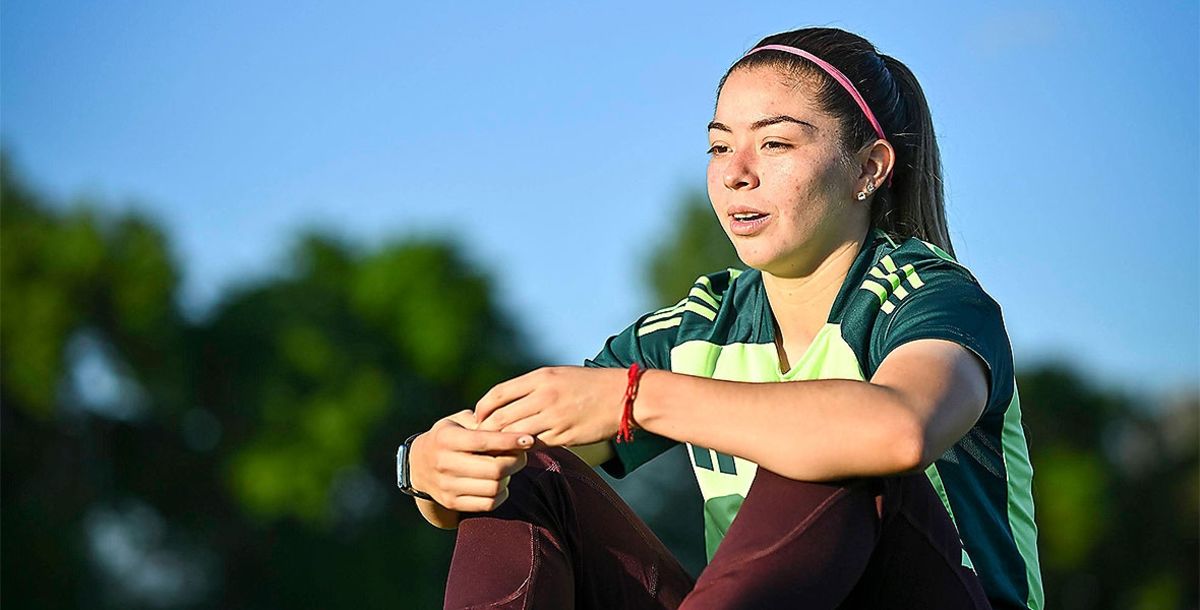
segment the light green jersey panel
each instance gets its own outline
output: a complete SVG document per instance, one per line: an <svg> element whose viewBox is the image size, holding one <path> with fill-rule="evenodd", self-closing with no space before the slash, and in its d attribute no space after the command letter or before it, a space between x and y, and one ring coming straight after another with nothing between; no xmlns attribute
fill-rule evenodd
<svg viewBox="0 0 1200 610"><path fill-rule="evenodd" d="M692 340L671 349L672 371L717 379L751 382L769 382L831 378L863 380L864 376L855 353L842 338L840 325L827 323L818 332L805 352L787 372L783 373L775 344L749 343L737 343L722 345L706 341Z"/></svg>
<svg viewBox="0 0 1200 610"><path fill-rule="evenodd" d="M720 543L745 499L742 494L731 494L707 499L704 503L704 526L707 558L710 563L714 556Z"/></svg>
<svg viewBox="0 0 1200 610"><path fill-rule="evenodd" d="M1027 604L1030 609L1039 610L1044 607L1044 597L1037 544L1037 531L1032 494L1032 481L1033 471L1028 452L1021 416L1019 394L1014 390L1012 404L1005 414L1003 432L1003 452L1008 483L1008 521L1018 549L1026 560Z"/></svg>
<svg viewBox="0 0 1200 610"><path fill-rule="evenodd" d="M954 516L953 509L949 501L946 490L936 463L929 465L925 472L942 503L945 507L951 520L957 529L957 521ZM961 562L963 566L974 569L974 564L970 559L969 554L965 548L962 551Z"/></svg>

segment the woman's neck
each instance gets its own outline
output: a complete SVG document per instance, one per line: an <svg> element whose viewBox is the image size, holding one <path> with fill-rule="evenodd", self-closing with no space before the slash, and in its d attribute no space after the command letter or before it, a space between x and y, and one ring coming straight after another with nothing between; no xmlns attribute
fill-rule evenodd
<svg viewBox="0 0 1200 610"><path fill-rule="evenodd" d="M780 350L781 365L785 371L790 368L790 364L800 357L807 348L816 334L827 321L832 306L849 271L865 242L861 240L840 243L807 274L795 277L779 277L766 272L762 274L764 287L776 324L776 340Z"/></svg>

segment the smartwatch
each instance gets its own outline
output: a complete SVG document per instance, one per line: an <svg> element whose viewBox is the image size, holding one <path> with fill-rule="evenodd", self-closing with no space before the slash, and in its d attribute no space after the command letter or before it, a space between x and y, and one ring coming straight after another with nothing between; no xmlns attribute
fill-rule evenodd
<svg viewBox="0 0 1200 610"><path fill-rule="evenodd" d="M421 433L417 433L409 437L398 449L396 456L397 485L401 492L414 497L433 501L434 499L427 493L414 489L411 484L409 462L409 457L411 450L411 446L414 440Z"/></svg>

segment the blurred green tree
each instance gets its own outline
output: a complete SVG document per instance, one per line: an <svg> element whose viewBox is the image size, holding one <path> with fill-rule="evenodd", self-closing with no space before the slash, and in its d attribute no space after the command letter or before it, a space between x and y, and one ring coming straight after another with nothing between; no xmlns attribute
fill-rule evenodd
<svg viewBox="0 0 1200 610"><path fill-rule="evenodd" d="M1200 403L1195 387L1174 395L1133 397L1119 391L1103 390L1064 364L1046 363L1018 375L1023 413L1034 470L1034 495L1047 606L1069 610L1089 608L1195 608L1199 593L1195 575L1200 572L1197 520L1200 515L1200 464L1197 439Z"/></svg>
<svg viewBox="0 0 1200 610"><path fill-rule="evenodd" d="M646 273L646 281L652 295L654 308L674 303L687 293L698 276L731 268L744 268L732 244L715 216L706 194L698 191L689 191L680 198L672 214L674 233L658 244L649 258L650 263Z"/></svg>
<svg viewBox="0 0 1200 610"><path fill-rule="evenodd" d="M287 266L274 276L231 288L203 320L188 320L178 309L178 267L163 233L137 214L107 215L85 201L68 209L44 202L23 184L5 157L0 163L3 213L0 278L0 419L3 423L3 588L6 602L43 607L437 607L440 600L453 537L423 523L409 499L391 489L395 446L404 436L455 410L469 407L490 385L536 366L525 340L493 303L490 279L467 264L453 244L432 240L402 239L365 251L317 233L300 236Z"/></svg>

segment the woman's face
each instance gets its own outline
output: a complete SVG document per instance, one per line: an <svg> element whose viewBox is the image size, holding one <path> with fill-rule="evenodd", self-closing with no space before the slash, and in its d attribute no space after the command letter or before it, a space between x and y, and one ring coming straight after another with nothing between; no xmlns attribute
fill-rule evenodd
<svg viewBox="0 0 1200 610"><path fill-rule="evenodd" d="M860 173L858 164L844 155L837 120L816 107L811 83L786 78L773 67L738 69L729 75L720 92L713 122L709 125L710 158L707 174L708 196L723 227L745 265L782 277L795 277L810 274L838 245L860 239L869 225L869 205L855 199Z"/></svg>

